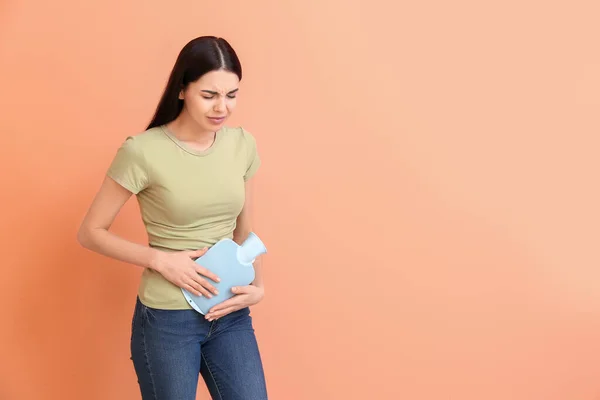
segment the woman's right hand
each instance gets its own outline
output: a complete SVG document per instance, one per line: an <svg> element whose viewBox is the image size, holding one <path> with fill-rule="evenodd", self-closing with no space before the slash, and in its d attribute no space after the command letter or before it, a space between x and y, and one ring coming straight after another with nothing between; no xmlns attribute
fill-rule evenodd
<svg viewBox="0 0 600 400"><path fill-rule="evenodd" d="M213 273L193 261L207 252L207 248L199 250L191 251L165 252L158 250L153 260L151 268L160 273L165 279L197 296L204 296L208 298L212 297L212 293L216 295L219 291L208 281L218 282L221 280Z"/></svg>

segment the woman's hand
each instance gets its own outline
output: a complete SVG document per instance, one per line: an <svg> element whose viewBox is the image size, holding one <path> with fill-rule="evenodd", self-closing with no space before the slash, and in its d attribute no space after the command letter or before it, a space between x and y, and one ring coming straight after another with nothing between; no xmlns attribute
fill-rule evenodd
<svg viewBox="0 0 600 400"><path fill-rule="evenodd" d="M264 288L253 285L234 287L231 289L236 295L211 308L205 317L208 321L212 321L233 312L252 305L256 304L261 301L264 296Z"/></svg>
<svg viewBox="0 0 600 400"><path fill-rule="evenodd" d="M152 263L152 268L158 272L169 281L179 287L187 290L191 293L197 296L204 296L208 298L212 297L212 293L216 295L219 291L208 281L219 282L220 280L216 275L205 268L197 264L194 260L206 253L207 248L194 251L166 252L158 251Z"/></svg>

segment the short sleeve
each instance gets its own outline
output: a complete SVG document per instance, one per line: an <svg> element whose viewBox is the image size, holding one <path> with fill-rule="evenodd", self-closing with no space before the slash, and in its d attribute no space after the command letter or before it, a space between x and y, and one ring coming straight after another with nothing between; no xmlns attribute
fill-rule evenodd
<svg viewBox="0 0 600 400"><path fill-rule="evenodd" d="M133 136L129 136L118 149L107 171L107 175L132 193L137 194L148 186L149 179L148 172L144 156L139 148L139 144Z"/></svg>
<svg viewBox="0 0 600 400"><path fill-rule="evenodd" d="M261 162L257 149L257 145L254 136L244 129L243 131L244 138L246 142L246 153L247 157L246 166L246 171L244 175L244 180L246 181L252 177L256 172L260 166Z"/></svg>

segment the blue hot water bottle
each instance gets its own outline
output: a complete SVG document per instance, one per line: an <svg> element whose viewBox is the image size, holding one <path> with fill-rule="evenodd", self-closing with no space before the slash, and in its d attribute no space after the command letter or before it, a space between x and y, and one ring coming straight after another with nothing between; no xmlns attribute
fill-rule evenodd
<svg viewBox="0 0 600 400"><path fill-rule="evenodd" d="M184 296L193 309L204 315L214 306L234 296L230 289L235 286L243 286L251 284L255 277L255 271L253 265L255 258L266 252L266 248L262 242L256 234L250 233L247 239L240 245L230 239L223 239L219 241L214 245L203 255L195 260L196 263L216 274L220 278L220 282L213 282L209 280L214 287L218 290L219 295L213 295L210 299L204 296L197 296L189 292L185 289L181 289Z"/></svg>

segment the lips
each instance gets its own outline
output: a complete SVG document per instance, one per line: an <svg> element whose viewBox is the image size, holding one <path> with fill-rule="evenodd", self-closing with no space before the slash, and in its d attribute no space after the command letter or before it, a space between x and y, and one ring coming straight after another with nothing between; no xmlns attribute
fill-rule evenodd
<svg viewBox="0 0 600 400"><path fill-rule="evenodd" d="M212 122L217 124L223 122L225 120L225 116L221 117L208 117L208 119Z"/></svg>

